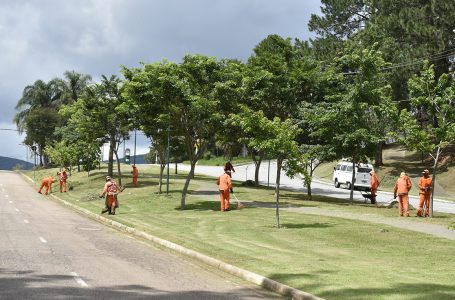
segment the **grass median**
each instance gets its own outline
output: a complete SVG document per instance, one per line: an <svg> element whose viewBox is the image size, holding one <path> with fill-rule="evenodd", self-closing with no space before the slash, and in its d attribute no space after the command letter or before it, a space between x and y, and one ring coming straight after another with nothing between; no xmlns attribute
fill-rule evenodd
<svg viewBox="0 0 455 300"><path fill-rule="evenodd" d="M283 228L275 228L275 214L273 189L235 186L235 193L241 201L254 201L255 205L249 205L243 209L221 213L214 178L197 176L191 181L186 210L179 210L180 198L185 178L185 174L171 175L169 195L158 193L157 168L140 166L139 188L131 187L130 166L124 166L127 177L123 179L126 188L120 196L120 208L117 215L108 217L130 226L264 276L327 299L455 299L455 261L453 257L455 241L435 237L390 226L342 218L313 215L286 209L292 207L313 207L347 213L371 214L385 218L397 218L396 209L379 209L370 205L359 204L349 205L341 200L315 196L313 201L307 201L304 194L283 190L280 215ZM67 193L59 194L55 183L53 192L62 199L99 214L105 202L95 196L101 192L106 172L105 168L91 174L74 172L69 180L74 188ZM412 218L416 222L428 222L448 225L455 220L453 216L441 214L441 218L425 219ZM46 175L56 174L56 169L35 171L36 182ZM33 171L28 175L33 178Z"/></svg>

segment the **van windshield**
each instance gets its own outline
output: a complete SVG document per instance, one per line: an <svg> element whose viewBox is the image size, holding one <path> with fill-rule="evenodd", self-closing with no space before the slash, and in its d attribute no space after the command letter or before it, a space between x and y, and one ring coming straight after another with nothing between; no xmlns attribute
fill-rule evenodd
<svg viewBox="0 0 455 300"><path fill-rule="evenodd" d="M362 173L370 173L368 172L372 171L372 169L363 167L359 167L357 171L357 172Z"/></svg>

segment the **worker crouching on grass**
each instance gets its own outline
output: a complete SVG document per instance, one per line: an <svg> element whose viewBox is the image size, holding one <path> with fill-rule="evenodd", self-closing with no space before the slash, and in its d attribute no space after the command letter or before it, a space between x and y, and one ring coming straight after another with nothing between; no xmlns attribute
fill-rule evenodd
<svg viewBox="0 0 455 300"><path fill-rule="evenodd" d="M50 193L52 193L52 185L56 180L51 176L49 176L44 178L43 177L41 185L38 191L39 194L40 192L40 195L43 188L43 187L47 187L46 188L45 194L47 195Z"/></svg>
<svg viewBox="0 0 455 300"><path fill-rule="evenodd" d="M232 187L232 183L231 178L227 171L225 171L222 175L218 177L217 182L218 187L219 185L220 196L221 208L221 212L228 211L230 210L230 190Z"/></svg>
<svg viewBox="0 0 455 300"><path fill-rule="evenodd" d="M401 172L400 176L396 182L395 186L394 187L394 199L396 199L398 194L399 202L399 215L409 217L409 199L408 195L410 190L412 186L412 183L410 179L406 174L405 172Z"/></svg>
<svg viewBox="0 0 455 300"><path fill-rule="evenodd" d="M418 217L422 217L425 212L425 217L429 217L430 195L431 197L432 187L432 179L429 175L429 170L425 169L422 173L423 176L420 179L418 184L420 197L419 206L417 211L417 215ZM425 203L425 211L424 213L423 211L423 207Z"/></svg>
<svg viewBox="0 0 455 300"><path fill-rule="evenodd" d="M106 176L106 182L104 186L104 188L101 195L99 196L100 198L105 197L105 207L102 211L101 213L104 213L109 212L110 215L115 215L115 210L118 206L117 195L120 191L117 185L112 179L110 176Z"/></svg>

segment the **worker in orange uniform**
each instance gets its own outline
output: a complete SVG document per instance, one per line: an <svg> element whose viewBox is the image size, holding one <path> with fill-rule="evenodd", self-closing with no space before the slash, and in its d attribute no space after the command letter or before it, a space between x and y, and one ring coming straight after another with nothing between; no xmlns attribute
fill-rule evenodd
<svg viewBox="0 0 455 300"><path fill-rule="evenodd" d="M420 179L418 184L420 197L419 207L417 211L417 216L419 217L423 217L423 213L425 213L425 217L429 217L430 195L431 197L432 187L432 183L433 183L432 179L429 175L429 170L425 169L422 173L423 176ZM423 206L425 203L425 212L423 212Z"/></svg>
<svg viewBox="0 0 455 300"><path fill-rule="evenodd" d="M230 210L229 205L230 207L230 190L232 187L231 177L225 169L225 173L218 177L217 184L219 186L220 196L221 208L221 212L228 211Z"/></svg>
<svg viewBox="0 0 455 300"><path fill-rule="evenodd" d="M52 185L56 180L51 176L49 176L44 178L43 177L41 185L38 191L38 193L42 193L41 192L44 186L46 189L45 194L48 195L50 193L52 193Z"/></svg>
<svg viewBox="0 0 455 300"><path fill-rule="evenodd" d="M231 162L232 161L227 161L224 166L224 170L230 177L231 179L232 177L232 172L236 173L235 172L235 170ZM230 191L232 193L233 193L233 189L231 186Z"/></svg>
<svg viewBox="0 0 455 300"><path fill-rule="evenodd" d="M105 197L105 207L102 211L101 213L104 213L109 212L110 215L115 215L115 210L117 206L117 195L120 191L118 186L117 185L112 179L110 176L106 176L106 182L103 189L102 194L100 194L99 198Z"/></svg>
<svg viewBox="0 0 455 300"><path fill-rule="evenodd" d="M377 191L379 186L379 182L378 178L373 170L369 173L371 176L370 184L371 196L371 203L374 204L376 203L376 199Z"/></svg>
<svg viewBox="0 0 455 300"><path fill-rule="evenodd" d="M59 180L59 185L60 193L68 191L67 190L67 177L68 177L67 173L67 169L65 168L61 171L57 172L58 177L59 175L60 182Z"/></svg>
<svg viewBox="0 0 455 300"><path fill-rule="evenodd" d="M134 165L131 167L133 168L132 175L132 180L133 180L132 182L136 188L138 185L138 177L139 173L138 172L138 168Z"/></svg>
<svg viewBox="0 0 455 300"><path fill-rule="evenodd" d="M409 177L407 176L405 172L401 172L400 176L396 182L396 183L394 187L394 198L395 200L398 194L399 202L399 215L401 216L406 215L404 216L409 217L409 199L408 195L410 190L412 187L412 183Z"/></svg>

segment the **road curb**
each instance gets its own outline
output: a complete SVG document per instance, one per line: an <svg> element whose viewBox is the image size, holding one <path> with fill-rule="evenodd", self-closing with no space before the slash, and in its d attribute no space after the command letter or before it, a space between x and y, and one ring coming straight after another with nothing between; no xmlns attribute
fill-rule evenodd
<svg viewBox="0 0 455 300"><path fill-rule="evenodd" d="M291 297L296 300L324 300L324 299L294 288L258 274L245 270L224 262L205 255L193 250L184 247L166 240L159 238L147 233L125 225L119 222L110 219L70 203L54 195L50 194L49 196L75 210L82 213L99 222L110 225L118 229L138 237L143 238L161 246L165 247L171 250L200 261L206 264L260 286L266 289L277 293L281 295ZM27 178L31 183L36 184L33 180L23 173L21 171L20 174Z"/></svg>

